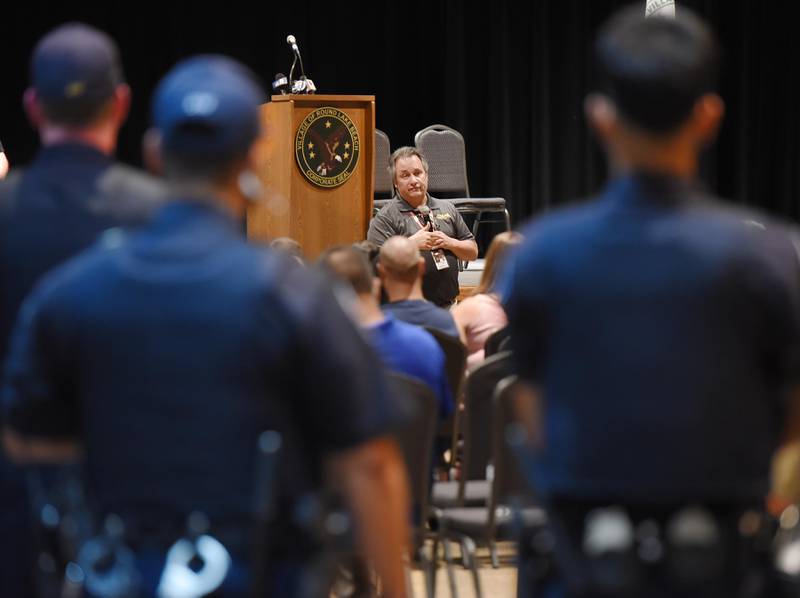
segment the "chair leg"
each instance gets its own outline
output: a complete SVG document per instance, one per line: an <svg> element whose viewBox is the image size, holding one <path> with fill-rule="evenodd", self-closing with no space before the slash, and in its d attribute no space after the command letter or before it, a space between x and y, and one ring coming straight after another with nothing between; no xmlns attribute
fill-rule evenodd
<svg viewBox="0 0 800 598"><path fill-rule="evenodd" d="M470 571L472 575L475 591L476 598L482 598L482 587L481 589L479 574L477 568L476 547L474 542L470 537L465 537L461 543L463 551L468 557Z"/></svg>
<svg viewBox="0 0 800 598"><path fill-rule="evenodd" d="M481 223L481 219L483 212L479 210L476 214L475 219L473 223L472 232L473 236L477 239L477 235L478 229Z"/></svg>
<svg viewBox="0 0 800 598"><path fill-rule="evenodd" d="M439 540L438 536L434 536L432 549L431 558L428 564L429 566L428 575L426 575L427 593L428 598L435 598L436 586L436 578L438 570L438 558Z"/></svg>
<svg viewBox="0 0 800 598"><path fill-rule="evenodd" d="M455 576L452 565L452 556L450 552L450 544L447 538L442 539L443 544L446 568L451 596L456 597L458 594L455 580Z"/></svg>
<svg viewBox="0 0 800 598"><path fill-rule="evenodd" d="M495 569L499 568L499 560L496 543L494 540L490 540L489 546L490 548L490 554L492 567Z"/></svg>

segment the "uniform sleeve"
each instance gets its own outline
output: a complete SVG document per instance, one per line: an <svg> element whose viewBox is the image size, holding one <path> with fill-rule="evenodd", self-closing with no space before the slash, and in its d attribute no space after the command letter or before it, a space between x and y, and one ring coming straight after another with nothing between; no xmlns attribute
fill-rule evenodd
<svg viewBox="0 0 800 598"><path fill-rule="evenodd" d="M296 359L302 362L296 397L299 411L315 440L322 448L335 451L349 448L392 431L405 415L391 391L380 362L359 331L346 315L324 278L314 276L312 283L303 282L304 291L301 299L296 296L291 303L298 321L296 340ZM298 270L296 275L309 275Z"/></svg>
<svg viewBox="0 0 800 598"><path fill-rule="evenodd" d="M371 220L368 231L367 240L380 246L390 237L403 234L397 230L383 209Z"/></svg>
<svg viewBox="0 0 800 598"><path fill-rule="evenodd" d="M792 229L779 235L771 235L782 241L780 258L774 260L776 277L780 282L775 288L771 302L773 308L773 329L781 354L778 359L781 369L781 376L787 385L800 385L800 233Z"/></svg>
<svg viewBox="0 0 800 598"><path fill-rule="evenodd" d="M453 218L455 233L454 237L458 240L474 240L474 237L471 231L467 226L459 211L453 206L450 212Z"/></svg>
<svg viewBox="0 0 800 598"><path fill-rule="evenodd" d="M538 382L548 336L547 322L548 318L548 287L547 273L544 262L533 241L529 240L508 256L507 265L498 288L508 318L509 326L512 332L510 341L518 373L522 378L531 382Z"/></svg>
<svg viewBox="0 0 800 598"><path fill-rule="evenodd" d="M35 292L26 301L20 311L5 367L2 391L2 405L5 424L23 436L57 438L71 438L78 435L80 418L71 374L74 370L66 358L69 353L69 344L59 331L47 306L48 289L44 288Z"/></svg>

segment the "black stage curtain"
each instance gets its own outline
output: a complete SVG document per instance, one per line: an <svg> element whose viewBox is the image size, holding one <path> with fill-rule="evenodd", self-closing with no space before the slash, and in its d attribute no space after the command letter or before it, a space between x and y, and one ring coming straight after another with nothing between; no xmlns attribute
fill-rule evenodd
<svg viewBox="0 0 800 598"><path fill-rule="evenodd" d="M107 30L119 41L128 78L134 90L134 108L120 140L120 158L140 164L140 140L149 119L147 99L161 75L178 59L197 52L223 52L246 62L268 85L276 71L288 72L289 54L284 41L287 32L297 36L307 69L322 93L375 93L377 100L377 126L389 134L393 147L412 143L415 131L439 122L460 130L466 138L472 194L506 196L515 223L565 201L597 192L605 176L605 163L585 124L581 101L592 86L591 42L598 25L623 2L612 0L532 0L526 4L504 0L473 2L466 0L422 0L325 3L294 0L283 3L217 3L207 10L202 3L108 4L95 8L32 1L8 10L0 22L0 35L4 41L4 80L0 102L0 137L15 164L31 158L37 143L22 114L20 98L25 84L28 57L35 40L50 27L65 20L82 19ZM783 12L783 3L746 0L676 0L678 7L691 7L712 22L722 41L726 57L720 87L727 104L727 116L717 146L705 157L702 174L709 188L723 196L795 219L800 218L798 164L800 156L800 106L798 34L796 23Z"/></svg>

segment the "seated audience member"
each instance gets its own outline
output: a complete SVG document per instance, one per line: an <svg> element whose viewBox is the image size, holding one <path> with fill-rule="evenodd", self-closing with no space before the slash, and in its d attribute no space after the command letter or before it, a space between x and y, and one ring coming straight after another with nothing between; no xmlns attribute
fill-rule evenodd
<svg viewBox="0 0 800 598"><path fill-rule="evenodd" d="M487 340L493 333L507 325L507 318L496 289L496 282L509 249L519 244L521 236L514 232L503 232L494 237L488 250L483 273L479 284L472 295L455 306L451 312L458 326L464 333L468 350L467 367L472 368L484 359L484 347Z"/></svg>
<svg viewBox="0 0 800 598"><path fill-rule="evenodd" d="M292 258L296 261L303 265L305 264L302 247L298 241L289 237L279 237L272 240L269 245L270 249L277 251Z"/></svg>
<svg viewBox="0 0 800 598"><path fill-rule="evenodd" d="M422 292L422 280L425 270L425 262L414 242L405 237L395 236L387 240L381 247L377 269L384 290L389 302L383 305L384 310L401 320L415 325L433 328L463 340L462 335L449 311L439 307L425 299Z"/></svg>
<svg viewBox="0 0 800 598"><path fill-rule="evenodd" d="M364 253L371 265L374 273L377 275L376 265L379 257L380 246L373 242L368 240L364 240L353 244L354 248Z"/></svg>
<svg viewBox="0 0 800 598"><path fill-rule="evenodd" d="M351 286L356 296L353 316L366 334L368 341L388 369L419 379L434 390L438 398L441 418L446 417L453 409L453 403L445 369L445 356L441 348L432 335L416 326L401 321L381 311L378 299L380 291L380 281L374 277L366 254L360 249L353 247L338 247L328 251L320 260L324 269Z"/></svg>

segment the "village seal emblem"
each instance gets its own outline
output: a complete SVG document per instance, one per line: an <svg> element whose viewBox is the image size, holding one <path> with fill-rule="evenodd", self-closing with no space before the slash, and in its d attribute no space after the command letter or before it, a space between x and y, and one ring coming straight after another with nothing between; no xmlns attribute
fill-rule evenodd
<svg viewBox="0 0 800 598"><path fill-rule="evenodd" d="M344 112L332 107L321 107L312 111L303 121L297 131L295 139L295 152L298 165L304 176L314 185L325 188L337 187L347 181L354 172L358 162L360 151L360 141L358 131L351 119Z"/></svg>

